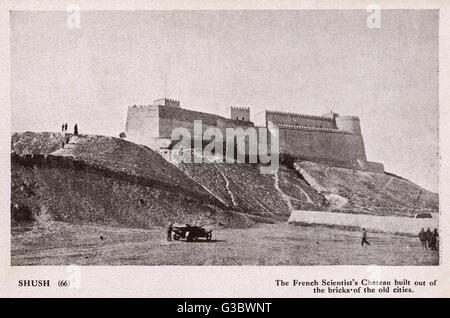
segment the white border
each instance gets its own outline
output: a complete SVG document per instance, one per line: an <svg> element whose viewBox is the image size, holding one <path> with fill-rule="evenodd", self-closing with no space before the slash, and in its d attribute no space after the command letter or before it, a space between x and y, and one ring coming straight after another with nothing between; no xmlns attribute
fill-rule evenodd
<svg viewBox="0 0 450 318"><path fill-rule="evenodd" d="M450 49L450 7L448 1L276 1L261 0L253 1L134 1L46 1L18 0L0 2L0 40L1 44L0 59L0 165L1 169L0 188L0 296L5 297L266 297L302 297L319 296L312 293L311 289L296 287L276 287L275 279L291 280L296 279L361 279L373 274L374 267L368 266L200 266L81 266L81 288L73 289L53 287L49 288L20 288L16 286L19 279L50 279L54 281L67 278L69 274L66 266L10 266L10 134L10 71L9 10L66 10L67 4L76 3L84 10L163 10L180 9L187 10L210 9L224 10L235 9L366 9L368 5L374 3L380 5L381 9L440 9L440 73L439 77L440 133L440 180L450 180L448 133L450 129L450 82L450 73L448 53ZM382 266L376 268L378 279L438 280L438 287L417 288L414 294L389 294L388 297L450 297L449 253L450 243L448 212L450 188L449 182L440 182L440 205L441 209L440 230L442 246L440 266L421 267L407 266ZM344 296L346 295L325 295L327 297Z"/></svg>

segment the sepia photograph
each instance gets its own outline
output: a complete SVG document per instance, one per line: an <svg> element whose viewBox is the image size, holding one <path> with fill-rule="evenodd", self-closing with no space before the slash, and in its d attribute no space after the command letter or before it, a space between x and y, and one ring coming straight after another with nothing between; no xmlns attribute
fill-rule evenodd
<svg viewBox="0 0 450 318"><path fill-rule="evenodd" d="M10 10L10 80L11 114L10 266L72 265L127 266L284 266L349 265L440 266L439 142L439 9L380 9L376 4L365 9L321 10L81 10L75 3L65 10Z"/></svg>

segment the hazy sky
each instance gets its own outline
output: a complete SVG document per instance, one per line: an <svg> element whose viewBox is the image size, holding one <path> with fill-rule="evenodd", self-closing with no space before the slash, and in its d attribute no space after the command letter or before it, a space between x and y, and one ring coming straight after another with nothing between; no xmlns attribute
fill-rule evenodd
<svg viewBox="0 0 450 318"><path fill-rule="evenodd" d="M265 108L319 115L331 111L360 116L368 160L382 162L387 170L407 178L430 190L438 190L438 11L406 10L381 10L381 29L369 29L366 25L367 14L365 10L319 11L133 11L81 12L81 29L68 29L66 22L68 12L11 12L11 47L12 131L60 131L61 122L68 122L71 127L77 122L81 133L94 133L116 136L124 130L127 106L133 104L148 104L164 94L164 78L167 74L167 96L181 100L181 107L228 115L230 105L250 106L253 114L260 114Z"/></svg>

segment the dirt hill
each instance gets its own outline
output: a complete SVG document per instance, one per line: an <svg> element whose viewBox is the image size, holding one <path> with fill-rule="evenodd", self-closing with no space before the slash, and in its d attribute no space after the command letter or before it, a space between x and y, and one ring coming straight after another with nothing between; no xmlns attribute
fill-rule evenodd
<svg viewBox="0 0 450 318"><path fill-rule="evenodd" d="M166 225L170 221L196 222L200 223L247 224L239 215L229 210L205 189L152 150L118 138L92 135L71 136L69 144L61 148L63 137L57 133L37 133L28 132L12 135L12 151L11 155L12 175L12 210L13 222L39 219L47 219L86 224L103 224L117 226L146 228L155 225Z"/></svg>
<svg viewBox="0 0 450 318"><path fill-rule="evenodd" d="M351 213L361 213L381 215L388 215L411 216L416 213L421 212L438 212L438 195L420 187L412 182L403 178L387 173L376 173L357 171L339 168L330 167L310 162L295 162L294 167L297 171L310 186L325 197L330 203L330 210L336 210Z"/></svg>
<svg viewBox="0 0 450 318"><path fill-rule="evenodd" d="M81 224L101 224L128 227L146 228L156 225L166 225L169 221L223 224L229 226L247 226L257 222L287 221L292 209L320 211L338 211L384 215L411 215L419 211L438 211L438 195L421 188L409 181L389 174L370 173L330 167L311 162L284 160L276 175L261 175L258 165L244 164L173 164L149 148L117 138L95 135L70 136L70 142L62 149L63 135L58 133L27 133L13 134L11 142L12 188L12 210L13 222L20 222L46 219Z"/></svg>

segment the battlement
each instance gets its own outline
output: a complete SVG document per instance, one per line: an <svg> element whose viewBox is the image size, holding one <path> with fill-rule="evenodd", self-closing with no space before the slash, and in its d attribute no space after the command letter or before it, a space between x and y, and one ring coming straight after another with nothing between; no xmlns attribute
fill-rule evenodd
<svg viewBox="0 0 450 318"><path fill-rule="evenodd" d="M180 108L180 101L178 100L167 98L162 98L154 100L154 105L157 105L169 107Z"/></svg>
<svg viewBox="0 0 450 318"><path fill-rule="evenodd" d="M329 117L322 116L316 115L303 114L291 112L275 111L269 110L265 110L266 116L271 114L275 115L288 116L293 116L303 118L320 120L329 121L334 121L334 119Z"/></svg>
<svg viewBox="0 0 450 318"><path fill-rule="evenodd" d="M275 126L279 127L277 128L288 129L292 129L310 131L324 132L331 133L349 134L353 133L349 131L332 128L319 128L315 127L303 126L284 124L279 124Z"/></svg>
<svg viewBox="0 0 450 318"><path fill-rule="evenodd" d="M272 123L279 128L279 151L305 160L333 162L345 162L347 166L362 170L373 171L383 171L383 169L367 161L359 116L341 116L337 113L331 111L323 115L313 115L273 110L264 110L266 127ZM182 127L194 134L194 121L202 121L202 129L217 128L225 135L227 128L243 128L256 127L250 119L250 107L236 106L230 106L230 117L226 118L216 114L197 111L181 108L178 100L164 98L155 100L153 105L133 105L128 107L126 127L126 135L129 140L156 148L166 147L166 143L170 141L173 130Z"/></svg>
<svg viewBox="0 0 450 318"><path fill-rule="evenodd" d="M234 120L246 121L250 121L250 109L249 107L231 106L230 114L230 118Z"/></svg>
<svg viewBox="0 0 450 318"><path fill-rule="evenodd" d="M231 109L239 110L243 110L250 111L250 107L235 106L231 106Z"/></svg>

